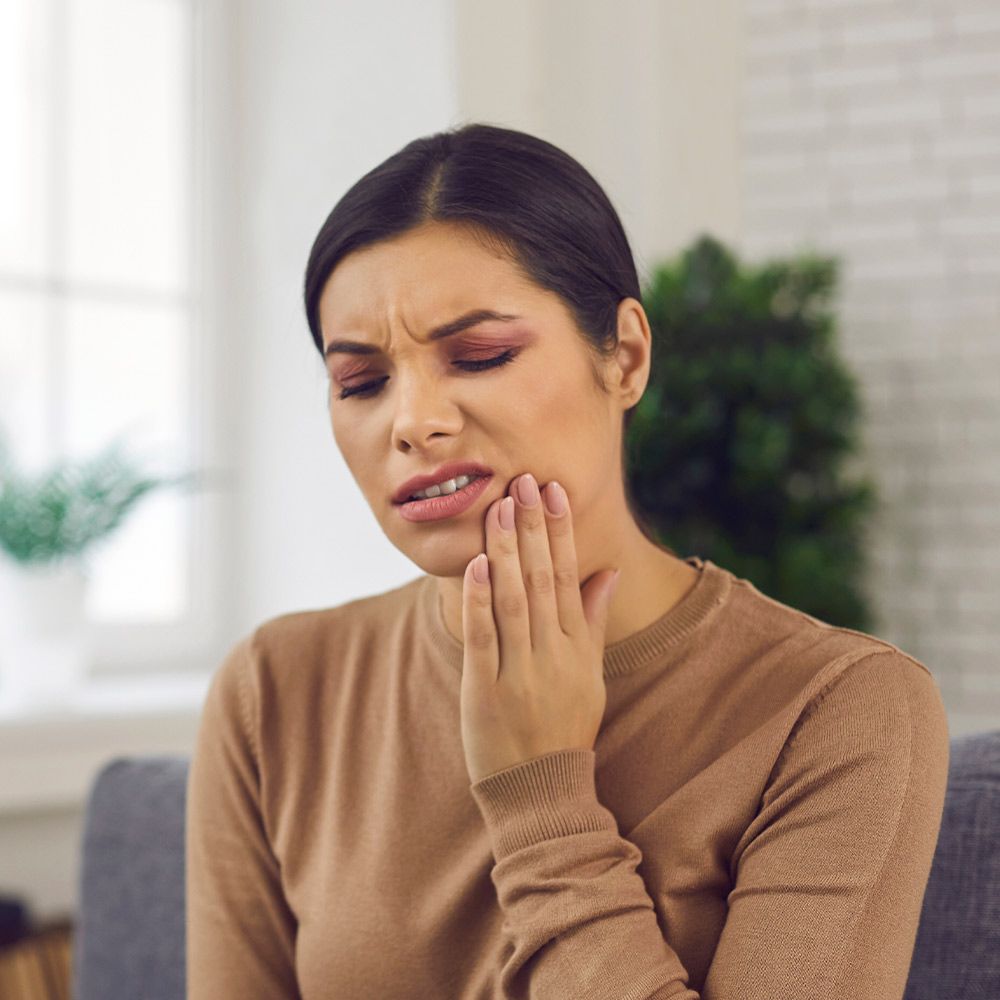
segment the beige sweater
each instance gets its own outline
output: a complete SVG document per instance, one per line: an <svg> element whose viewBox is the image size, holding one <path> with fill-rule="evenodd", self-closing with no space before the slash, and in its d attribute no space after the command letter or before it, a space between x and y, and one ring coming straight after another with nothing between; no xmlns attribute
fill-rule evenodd
<svg viewBox="0 0 1000 1000"><path fill-rule="evenodd" d="M445 629L432 576L341 605L272 617L235 645L215 673L205 702L189 776L186 822L187 1000L349 1000L535 998L542 1000L816 1000L898 1000L902 998L943 809L949 754L947 717L935 679L924 665L885 640L820 621L771 599L710 560L690 559L701 574L692 590L658 621L604 650L607 707L595 749L549 753L469 783L460 736L461 644Z"/></svg>

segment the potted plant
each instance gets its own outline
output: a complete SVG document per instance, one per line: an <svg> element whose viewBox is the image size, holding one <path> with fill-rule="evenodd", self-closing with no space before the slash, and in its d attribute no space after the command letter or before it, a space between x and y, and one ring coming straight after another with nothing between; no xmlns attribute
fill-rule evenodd
<svg viewBox="0 0 1000 1000"><path fill-rule="evenodd" d="M838 259L809 253L747 265L717 239L703 235L676 259L658 265L642 298L655 339L650 379L627 433L629 480L638 515L656 539L676 551L697 554L727 568L773 598L837 626L869 632L875 622L864 588L869 516L881 507L873 480L852 474L860 462L862 405L857 380L837 353L835 316L829 306L838 281Z"/></svg>
<svg viewBox="0 0 1000 1000"><path fill-rule="evenodd" d="M145 476L124 452L120 436L92 458L79 462L59 461L40 475L26 476L17 469L4 441L0 436L0 634L0 698L9 701L57 701L72 695L86 671L89 655L86 646L85 607L89 568L85 559L95 544L113 533L144 496L158 488L185 482L191 474L167 477Z"/></svg>

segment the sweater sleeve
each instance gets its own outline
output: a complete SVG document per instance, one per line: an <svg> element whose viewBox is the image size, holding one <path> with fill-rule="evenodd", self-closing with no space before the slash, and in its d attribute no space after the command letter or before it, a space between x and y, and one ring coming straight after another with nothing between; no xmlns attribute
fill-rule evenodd
<svg viewBox="0 0 1000 1000"><path fill-rule="evenodd" d="M815 696L796 722L768 779L759 810L735 848L731 861L734 878L725 922L701 993L689 988L687 969L662 933L650 895L636 869L643 856L637 846L618 834L615 817L595 798L594 751L566 750L538 757L479 779L471 788L491 836L496 862L491 873L513 948L500 973L509 995L582 1000L812 1000L817 996L894 1000L903 998L924 894L942 817L949 755L946 712L932 674L900 652L890 650L868 655L851 665Z"/></svg>
<svg viewBox="0 0 1000 1000"><path fill-rule="evenodd" d="M300 997L294 966L295 919L283 895L279 866L269 844L260 809L260 777L254 721L256 714L252 695L253 635L236 644L213 676L202 708L195 748L189 768L185 824L186 974L187 1000L292 1000Z"/></svg>

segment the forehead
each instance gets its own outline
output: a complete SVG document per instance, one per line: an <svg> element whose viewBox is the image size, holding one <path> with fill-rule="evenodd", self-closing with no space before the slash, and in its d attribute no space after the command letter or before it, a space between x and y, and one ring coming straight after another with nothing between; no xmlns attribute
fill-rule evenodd
<svg viewBox="0 0 1000 1000"><path fill-rule="evenodd" d="M493 308L508 312L520 312L513 305L527 307L544 297L544 291L531 283L509 259L486 247L461 227L435 223L348 254L336 266L324 285L318 305L318 316L324 342L343 336L380 341L388 337L391 326L402 325L415 337L423 339L430 328L473 308Z"/></svg>

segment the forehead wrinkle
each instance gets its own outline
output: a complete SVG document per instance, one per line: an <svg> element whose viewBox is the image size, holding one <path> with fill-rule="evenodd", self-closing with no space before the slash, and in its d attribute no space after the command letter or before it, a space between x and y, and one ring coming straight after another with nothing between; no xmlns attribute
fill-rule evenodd
<svg viewBox="0 0 1000 1000"><path fill-rule="evenodd" d="M410 331L405 322L401 317L399 323L412 339L421 345L450 337L483 323L491 321L509 323L523 318L520 314L508 313L485 307L465 309L461 314L431 328L425 337L421 339ZM324 350L324 357L331 357L337 353L372 355L378 353L385 355L393 353L384 350L384 340L381 344L337 338L328 342ZM392 333L392 324L389 328L390 340Z"/></svg>
<svg viewBox="0 0 1000 1000"><path fill-rule="evenodd" d="M321 295L332 305L331 298L339 298L340 286L354 293L353 307L344 318L361 336L351 338L384 355L394 353L390 350L396 325L405 330L416 344L434 343L435 325L425 324L426 335L421 335L419 322L413 330L401 313L407 310L411 319L425 311L433 322L445 323L474 308L485 307L499 294L505 299L512 289L537 291L505 253L501 253L491 242L472 239L466 227L435 223L400 238L358 250L336 268ZM322 335L331 337L330 342L349 339L351 330L338 325L327 332L319 322ZM365 340L365 322L374 319L368 335L375 334L377 341ZM506 315L494 317L500 320L514 320L521 316ZM470 290L481 301L467 302ZM452 274L464 277L457 288ZM454 294L464 302L453 303ZM473 259L483 254L483 261ZM439 315L438 306L446 309Z"/></svg>
<svg viewBox="0 0 1000 1000"><path fill-rule="evenodd" d="M381 316L381 309L376 315L374 326L377 332L377 339L373 342L367 339L368 325L362 320L352 320L343 326L344 332L330 338L326 338L326 333L321 320L320 327L324 342L328 345L335 341L350 341L364 344L386 356L392 356L395 352L389 349L392 342L394 329L398 326L402 328L410 338L418 343L428 343L428 337L421 338L414 334L401 314L403 309L388 305L388 319Z"/></svg>
<svg viewBox="0 0 1000 1000"><path fill-rule="evenodd" d="M386 357L395 357L402 353L400 342L405 345L404 335L397 333L401 329L409 339L419 345L426 345L429 341L428 336L421 337L413 331L397 309L397 315L393 316L379 324L379 329L385 332L374 345ZM396 340L396 346L392 347Z"/></svg>
<svg viewBox="0 0 1000 1000"><path fill-rule="evenodd" d="M406 333L410 338L418 343L422 343L420 339L410 328L402 314L403 310L401 306L394 307L391 303L388 308L389 318L386 325L389 333L390 342L393 332L394 324L393 320L395 315L395 321ZM424 342L427 342L425 337Z"/></svg>

